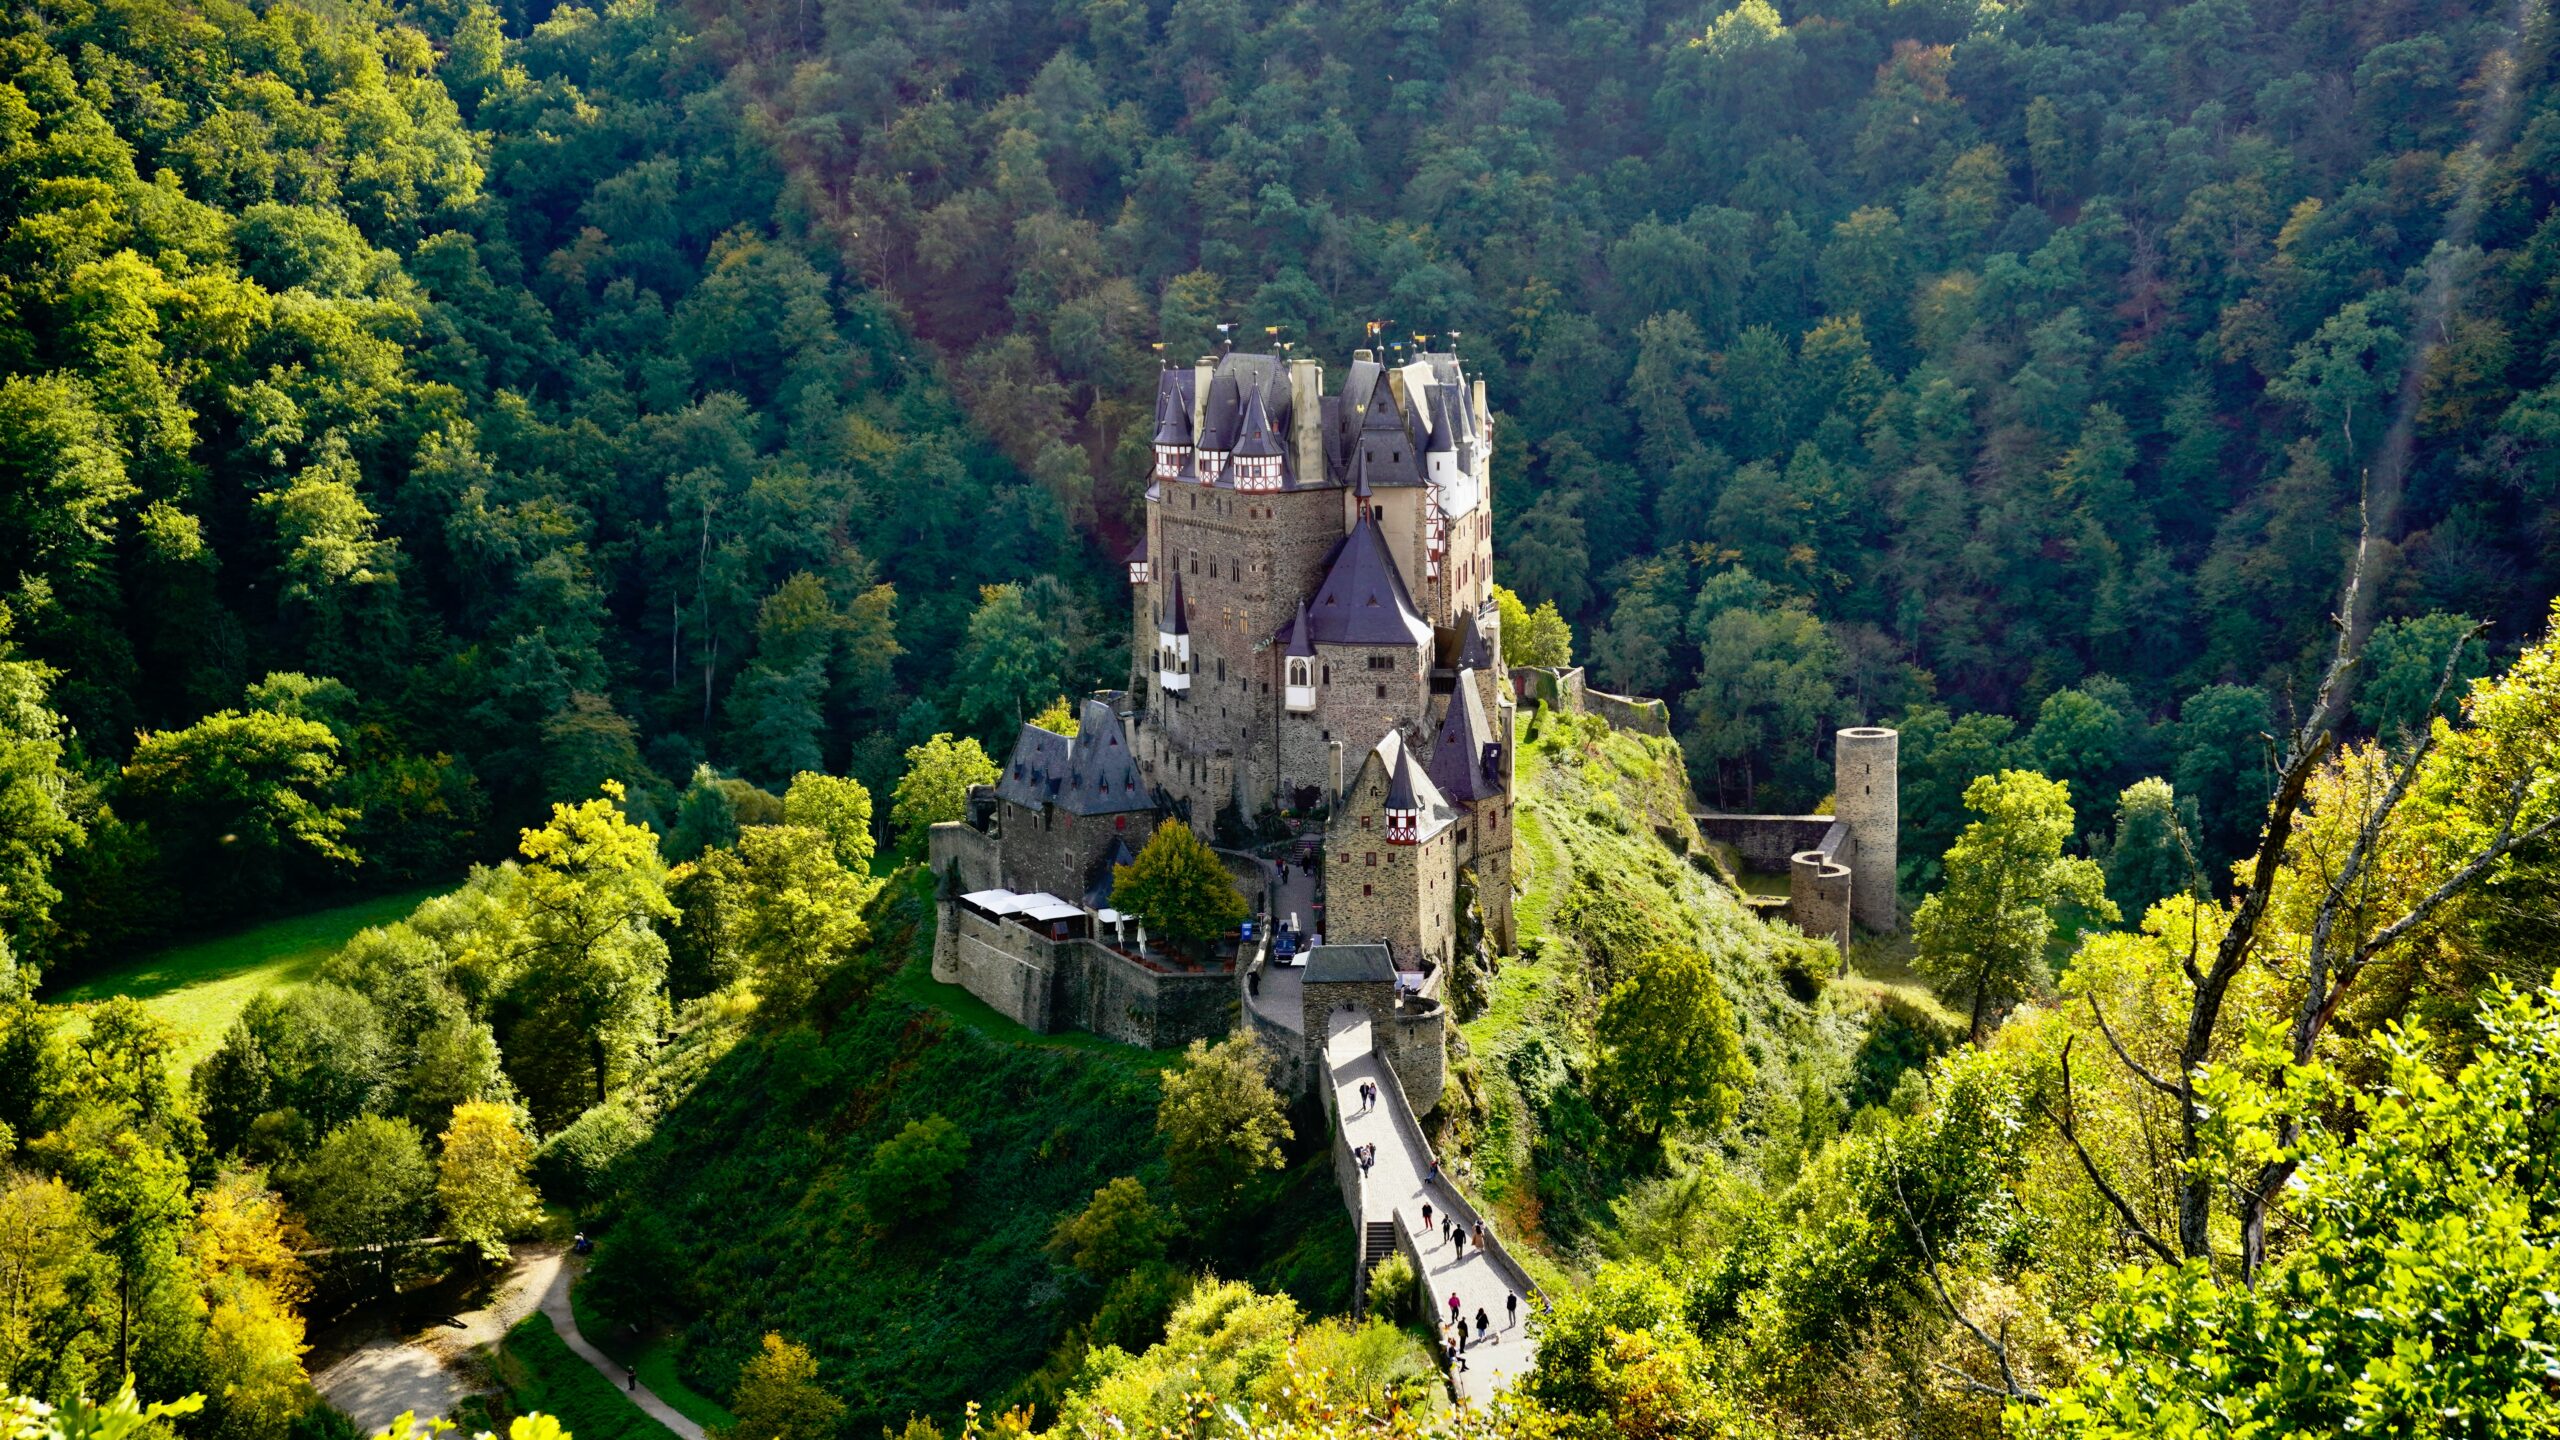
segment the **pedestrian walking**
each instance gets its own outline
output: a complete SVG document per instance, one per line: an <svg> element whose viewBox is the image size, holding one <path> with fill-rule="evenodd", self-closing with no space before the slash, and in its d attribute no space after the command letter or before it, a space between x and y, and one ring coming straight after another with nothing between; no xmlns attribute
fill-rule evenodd
<svg viewBox="0 0 2560 1440"><path fill-rule="evenodd" d="M1422 1228L1427 1233L1433 1228L1433 1206L1428 1202L1424 1202L1421 1208Z"/></svg>
<svg viewBox="0 0 2560 1440"><path fill-rule="evenodd" d="M1475 1324L1477 1336L1480 1341L1490 1328L1490 1322L1489 1313L1480 1305L1475 1316Z"/></svg>
<svg viewBox="0 0 2560 1440"><path fill-rule="evenodd" d="M1440 1239L1444 1245L1449 1242L1454 1225L1454 1221L1449 1217L1443 1216Z"/></svg>
<svg viewBox="0 0 2560 1440"><path fill-rule="evenodd" d="M1485 1248L1486 1240L1486 1233L1484 1224L1479 1220L1474 1226L1473 1240L1476 1247L1479 1251Z"/></svg>
<svg viewBox="0 0 2560 1440"><path fill-rule="evenodd" d="M1449 1296L1447 1302L1453 1324L1459 1320L1461 1306L1461 1301L1457 1292L1453 1290Z"/></svg>
<svg viewBox="0 0 2560 1440"><path fill-rule="evenodd" d="M1519 1296L1515 1293L1506 1293L1506 1328L1510 1328L1516 1325L1519 1306Z"/></svg>
<svg viewBox="0 0 2560 1440"><path fill-rule="evenodd" d="M627 1391L636 1393L636 1369L626 1368Z"/></svg>

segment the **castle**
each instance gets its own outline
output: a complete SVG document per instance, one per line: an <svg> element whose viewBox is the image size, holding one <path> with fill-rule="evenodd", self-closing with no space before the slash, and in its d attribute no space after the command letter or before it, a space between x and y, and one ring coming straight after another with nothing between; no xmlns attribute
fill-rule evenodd
<svg viewBox="0 0 2560 1440"><path fill-rule="evenodd" d="M1302 1084L1322 1069L1327 1016L1359 1011L1416 1110L1429 1112L1442 1092L1446 976L1471 947L1513 950L1513 732L1519 693L1658 735L1670 731L1662 704L1587 690L1579 670L1507 670L1492 586L1490 415L1483 389L1448 352L1385 360L1360 349L1334 394L1315 360L1228 352L1159 374L1141 539L1127 558L1132 624L1129 686L1083 699L1072 735L1023 724L996 784L972 789L966 819L933 827L930 859L943 884L933 972L1036 1031L1075 1028L1151 1046L1225 1034L1242 1018ZM1849 943L1852 919L1878 932L1895 929L1896 736L1886 729L1841 730L1833 816L1699 815L1700 825L1752 867L1790 873L1785 913L1807 932ZM1202 962L1168 955L1111 904L1113 876L1168 819L1213 840L1264 924L1234 955ZM1272 923L1293 923L1328 942L1292 966L1267 963Z"/></svg>
<svg viewBox="0 0 2560 1440"><path fill-rule="evenodd" d="M1424 1001L1474 933L1499 950L1514 944L1511 872L1514 703L1492 591L1490 416L1483 389L1448 352L1385 360L1361 349L1333 394L1315 360L1229 352L1163 371L1157 387L1143 537L1128 559L1133 633L1130 687L1084 700L1073 738L1025 724L996 785L973 797L969 821L935 829L933 857L951 919L936 968L1011 1014L1125 1035L1167 1033L1132 1010L1133 973L1158 991L1189 978L1148 964L1108 902L1110 875L1169 816L1210 837L1321 817L1321 900L1301 922L1334 943L1378 947L1399 986ZM1249 897L1271 890L1271 872L1245 857L1232 859ZM1036 956L985 929L1009 923L1050 947Z"/></svg>

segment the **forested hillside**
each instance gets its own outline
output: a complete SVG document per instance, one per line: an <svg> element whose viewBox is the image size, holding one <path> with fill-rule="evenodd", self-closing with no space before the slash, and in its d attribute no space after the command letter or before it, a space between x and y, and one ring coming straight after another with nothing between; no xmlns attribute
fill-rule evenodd
<svg viewBox="0 0 2560 1440"><path fill-rule="evenodd" d="M672 813L671 794L703 759L770 783L822 764L892 780L900 744L936 730L979 584L1040 579L1042 608L1063 621L1081 570L1061 512L974 435L881 303L796 241L791 180L704 48L648 7L569 12L510 39L487 9L54 3L9 7L0 50L0 475L5 475L10 832L8 938L31 959L65 955L355 880L451 875L463 860L503 854L545 805L622 777L640 814Z"/></svg>
<svg viewBox="0 0 2560 1440"><path fill-rule="evenodd" d="M1268 331L1336 363L1373 323L1457 345L1499 411L1497 550L1506 584L1586 625L1602 683L1674 699L1702 795L1741 808L1810 805L1825 788L1813 747L1831 726L1946 708L2035 719L2057 691L2097 700L2096 735L2047 731L2029 759L2067 753L2100 802L2168 758L2200 789L2207 835L2225 855L2246 847L2253 800L2224 796L2272 713L2300 700L2369 467L2401 498L2376 516L2391 550L2380 613L2488 618L2513 647L2560 581L2550 530L2557 266L2546 23L2516 56L2520 106L2482 65L2514 20L2510 4L2281 0L1660 4L1478 0L1344 8L1207 0L880 4L695 6L704 40L733 70L807 217L942 353L973 419L1080 521L1116 536L1137 490L1150 341L1176 360ZM2380 454L2397 419L2413 427L2406 476ZM2387 729L2424 691L2358 717ZM2429 295L2425 261L2444 240L2444 288Z"/></svg>

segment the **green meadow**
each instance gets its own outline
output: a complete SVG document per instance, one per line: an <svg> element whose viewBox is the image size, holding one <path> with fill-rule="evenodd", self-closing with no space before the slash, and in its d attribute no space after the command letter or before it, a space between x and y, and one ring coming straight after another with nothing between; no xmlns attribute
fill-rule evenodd
<svg viewBox="0 0 2560 1440"><path fill-rule="evenodd" d="M183 1074L212 1051L233 1021L258 994L307 982L326 960L362 929L399 920L443 887L424 887L274 920L228 934L176 945L83 979L43 998L62 1007L82 1007L118 996L133 996L179 1033L174 1063Z"/></svg>

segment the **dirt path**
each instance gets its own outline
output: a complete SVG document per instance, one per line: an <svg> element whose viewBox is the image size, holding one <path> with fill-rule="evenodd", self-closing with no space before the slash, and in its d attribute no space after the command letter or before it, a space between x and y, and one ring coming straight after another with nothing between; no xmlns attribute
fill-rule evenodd
<svg viewBox="0 0 2560 1440"><path fill-rule="evenodd" d="M515 1261L482 1306L397 1337L372 1340L314 1375L315 1388L369 1435L386 1428L405 1411L423 1419L447 1417L476 1388L466 1380L465 1363L474 1352L496 1344L514 1326L539 1308L572 1351L629 1395L636 1405L683 1440L704 1440L703 1428L645 1389L631 1386L629 1373L613 1363L579 1333L570 1300L570 1285L576 1269L556 1244L519 1246Z"/></svg>

